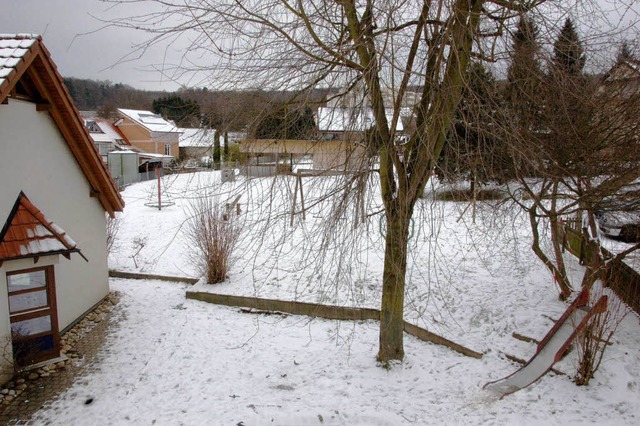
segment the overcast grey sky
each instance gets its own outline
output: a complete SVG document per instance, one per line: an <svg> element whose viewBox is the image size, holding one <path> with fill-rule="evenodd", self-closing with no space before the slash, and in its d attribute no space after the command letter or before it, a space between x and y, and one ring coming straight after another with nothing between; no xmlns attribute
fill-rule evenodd
<svg viewBox="0 0 640 426"><path fill-rule="evenodd" d="M146 53L142 59L122 63L118 63L121 58L132 51L132 47L144 39L145 35L132 30L108 28L99 19L107 20L116 16L123 16L127 13L138 13L134 5L114 8L97 0L1 0L0 33L34 33L42 35L45 44L63 76L94 79L125 83L137 88L152 90L175 90L178 86L153 68L153 64L160 64L167 54L174 57L178 55L175 47L166 51L160 47Z"/></svg>
<svg viewBox="0 0 640 426"><path fill-rule="evenodd" d="M148 11L149 3L130 3L116 6L96 0L1 0L0 33L35 33L43 35L43 39L62 75L66 77L74 77L125 83L140 89L174 91L178 86L170 77L159 71L163 65L180 62L185 45L175 44L169 47L155 46L144 54L142 58L121 63L122 58L133 51L136 44L141 42L148 36L140 31L118 28L105 28L105 22L118 17L142 15ZM582 36L598 33L611 24L617 27L617 39L637 40L639 30L634 23L638 21L639 2L632 0L625 2L606 0L596 0L608 11L609 21L582 15ZM604 54L591 55L591 69L595 71L609 65L616 52L611 51L611 44L605 44L601 50L605 50ZM592 54L599 47L595 40L586 38ZM621 32L620 14L625 14L628 28ZM187 85L197 84L195 79L184 83ZM559 18L557 25L562 25L563 18ZM549 33L554 34L558 29L552 28ZM624 3L628 3L630 10L624 7Z"/></svg>

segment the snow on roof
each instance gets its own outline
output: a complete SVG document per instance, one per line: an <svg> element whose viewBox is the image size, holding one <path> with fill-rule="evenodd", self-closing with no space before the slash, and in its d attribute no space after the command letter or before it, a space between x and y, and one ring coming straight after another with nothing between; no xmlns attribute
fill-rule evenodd
<svg viewBox="0 0 640 426"><path fill-rule="evenodd" d="M180 128L179 131L182 132L179 139L179 147L210 147L214 145L215 131L214 129L193 128ZM221 146L224 144L224 139L221 134L219 138Z"/></svg>
<svg viewBox="0 0 640 426"><path fill-rule="evenodd" d="M110 151L109 154L139 154L138 152L131 150L113 150L115 151Z"/></svg>
<svg viewBox="0 0 640 426"><path fill-rule="evenodd" d="M12 72L39 37L38 35L30 34L0 34L0 85L4 82L5 78Z"/></svg>
<svg viewBox="0 0 640 426"><path fill-rule="evenodd" d="M107 119L95 118L89 119L85 118L84 121L94 142L107 142L116 143L119 141L124 141L123 136L119 133L117 129L113 124L111 120Z"/></svg>
<svg viewBox="0 0 640 426"><path fill-rule="evenodd" d="M51 254L68 254L77 250L75 241L68 236L63 229L46 218L30 201L21 191L0 235L0 261Z"/></svg>
<svg viewBox="0 0 640 426"><path fill-rule="evenodd" d="M118 112L138 123L152 132L163 132L176 133L180 131L174 123L166 120L160 115L149 111L125 109L118 109Z"/></svg>
<svg viewBox="0 0 640 426"><path fill-rule="evenodd" d="M370 108L351 108L329 107L320 107L317 114L318 130L324 132L363 132L373 127L375 123L373 112ZM403 131L403 126L401 120L397 120L396 131ZM390 122L394 113L389 110L386 112L387 120Z"/></svg>
<svg viewBox="0 0 640 426"><path fill-rule="evenodd" d="M155 153L139 152L138 154L140 158L163 159L167 159L167 160L175 158L173 156L160 154Z"/></svg>

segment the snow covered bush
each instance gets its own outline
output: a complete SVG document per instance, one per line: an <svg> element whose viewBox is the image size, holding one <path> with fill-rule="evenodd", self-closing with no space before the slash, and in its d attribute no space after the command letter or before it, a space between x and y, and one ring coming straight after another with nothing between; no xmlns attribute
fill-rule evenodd
<svg viewBox="0 0 640 426"><path fill-rule="evenodd" d="M198 198L191 202L188 209L189 217L186 227L186 238L193 251L188 254L194 266L198 268L199 272L205 275L208 283L213 284L221 282L225 280L229 268L231 255L238 241L240 230L231 214L227 214L220 206L217 197L206 196Z"/></svg>

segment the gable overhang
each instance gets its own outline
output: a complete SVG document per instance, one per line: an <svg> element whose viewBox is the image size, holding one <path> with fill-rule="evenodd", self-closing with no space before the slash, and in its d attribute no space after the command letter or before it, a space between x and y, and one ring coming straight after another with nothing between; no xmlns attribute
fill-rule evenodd
<svg viewBox="0 0 640 426"><path fill-rule="evenodd" d="M24 192L20 192L0 233L0 268L5 261L10 261L33 258L35 264L41 257L62 255L68 259L72 253L78 253L84 260L89 261L82 253L73 239L67 235L63 229L48 219L44 215L26 196Z"/></svg>
<svg viewBox="0 0 640 426"><path fill-rule="evenodd" d="M66 142L85 177L90 187L90 196L97 198L106 212L113 217L116 211L121 211L124 207L124 202L97 149L59 73L40 37L36 40L0 84L0 104L6 104L11 97L12 91L18 82L25 76L29 78L41 98L36 104L36 110L48 113Z"/></svg>

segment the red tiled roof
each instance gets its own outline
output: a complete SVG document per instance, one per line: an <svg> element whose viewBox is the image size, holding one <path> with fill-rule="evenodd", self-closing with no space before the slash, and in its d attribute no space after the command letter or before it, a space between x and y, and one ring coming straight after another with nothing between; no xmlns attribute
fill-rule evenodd
<svg viewBox="0 0 640 426"><path fill-rule="evenodd" d="M53 61L40 36L29 34L0 34L0 103L4 103L18 83L25 76L31 80L41 99L39 108L46 109L57 126L91 187L90 196L97 197L106 212L113 216L115 211L122 211L124 202L85 126L83 121Z"/></svg>
<svg viewBox="0 0 640 426"><path fill-rule="evenodd" d="M23 192L21 192L0 234L0 262L22 258L38 257L43 255L62 254L67 256L73 252L79 252L74 241L66 234L64 230L46 218L30 201Z"/></svg>

